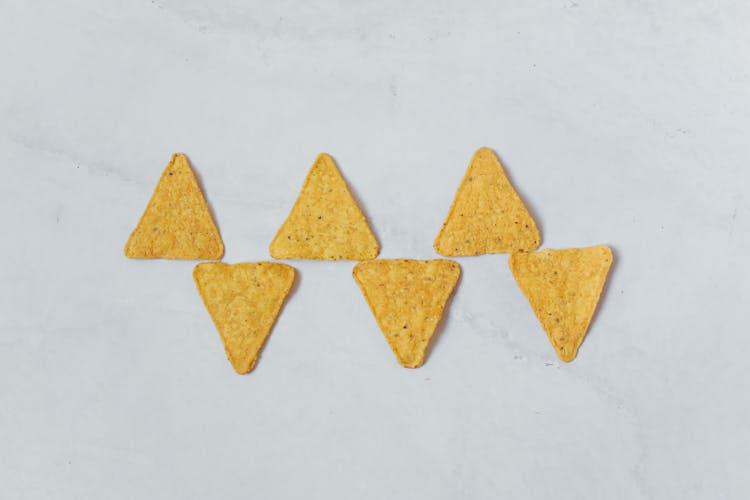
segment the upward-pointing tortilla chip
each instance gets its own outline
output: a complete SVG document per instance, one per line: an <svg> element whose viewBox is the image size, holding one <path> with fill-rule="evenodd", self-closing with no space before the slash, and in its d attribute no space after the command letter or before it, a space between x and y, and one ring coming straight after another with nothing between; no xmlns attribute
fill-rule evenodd
<svg viewBox="0 0 750 500"><path fill-rule="evenodd" d="M491 149L481 147L475 154L456 193L453 203L442 227L434 243L434 249L442 256L469 256L492 253L509 253L521 251L531 251L539 247L540 241L540 234L532 217L508 179L499 160Z"/></svg>
<svg viewBox="0 0 750 500"><path fill-rule="evenodd" d="M247 373L253 369L260 351L270 333L285 299L294 283L295 269L285 264L268 262L250 263L243 263L232 265L216 262L198 264L195 268L193 274L199 293L223 341L228 358L236 371L241 374Z"/></svg>
<svg viewBox="0 0 750 500"><path fill-rule="evenodd" d="M560 359L566 362L573 361L587 332L613 259L611 250L606 246L595 246L587 248L558 250L546 250L536 253L517 253L510 256L509 265L516 281L526 297L547 334Z"/></svg>
<svg viewBox="0 0 750 500"><path fill-rule="evenodd" d="M174 155L164 171L146 208L144 213L125 246L125 255L130 258L193 259L220 259L224 252L223 243L193 172L185 155L179 153Z"/></svg>
<svg viewBox="0 0 750 500"><path fill-rule="evenodd" d="M270 254L277 259L352 260L362 260L375 258L379 252L379 245L364 216L348 189L345 182L331 157L324 153L319 155L309 172L301 191L289 215L277 233L270 246Z"/></svg>
<svg viewBox="0 0 750 500"><path fill-rule="evenodd" d="M353 270L353 276L360 287L381 329L398 360L404 367L413 368L419 367L424 363L426 350L440 320L445 306L460 276L460 266L456 262L448 260L395 260L383 259L363 262L356 265Z"/></svg>

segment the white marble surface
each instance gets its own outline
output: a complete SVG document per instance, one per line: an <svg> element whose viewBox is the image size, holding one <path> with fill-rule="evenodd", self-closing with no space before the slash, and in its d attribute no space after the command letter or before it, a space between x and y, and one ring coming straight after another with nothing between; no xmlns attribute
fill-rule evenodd
<svg viewBox="0 0 750 500"><path fill-rule="evenodd" d="M0 218L0 497L17 499L316 498L738 499L750 497L750 419L747 316L749 271L750 4L738 1L403 2L266 2L171 0L124 2L2 0L0 4ZM459 259L464 272L442 333L425 367L409 371L398 366L350 275L352 263L295 262L301 277L253 374L235 375L191 281L192 262L126 260L121 251L172 151L186 151L199 172L225 241L227 262L269 259L267 246L291 206L307 170L319 151L332 153L359 197L382 244L382 257L434 258L431 245L473 151L484 144L498 151L517 187L534 211L547 248L610 243L617 259L598 314L576 362L561 365L512 278L504 256Z"/></svg>

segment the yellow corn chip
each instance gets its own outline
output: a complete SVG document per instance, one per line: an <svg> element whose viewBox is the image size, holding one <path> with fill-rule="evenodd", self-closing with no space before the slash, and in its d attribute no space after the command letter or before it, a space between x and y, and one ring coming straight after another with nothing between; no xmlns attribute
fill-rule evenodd
<svg viewBox="0 0 750 500"><path fill-rule="evenodd" d="M360 287L382 331L401 365L408 368L418 368L424 363L426 350L442 315L445 306L460 276L460 266L456 262L448 260L397 260L384 259L361 262L353 268L353 276Z"/></svg>
<svg viewBox="0 0 750 500"><path fill-rule="evenodd" d="M352 260L362 260L375 258L379 252L379 245L364 216L348 189L345 182L331 157L324 153L319 155L309 172L301 191L288 217L281 227L270 245L270 254L277 259Z"/></svg>
<svg viewBox="0 0 750 500"><path fill-rule="evenodd" d="M284 264L269 262L230 264L215 262L198 264L195 268L193 274L199 293L223 341L228 358L236 371L241 374L247 373L253 369L259 353L271 331L284 301L292 286L295 278L295 268Z"/></svg>
<svg viewBox="0 0 750 500"><path fill-rule="evenodd" d="M142 217L125 246L125 256L133 258L193 259L220 259L224 252L223 243L193 172L186 157L182 154L175 154L160 179Z"/></svg>
<svg viewBox="0 0 750 500"><path fill-rule="evenodd" d="M536 253L517 253L510 256L509 265L517 283L527 298L561 360L569 363L574 359L587 331L595 310L613 258L611 250L606 246L595 246L590 248L555 250L546 250Z"/></svg>
<svg viewBox="0 0 750 500"><path fill-rule="evenodd" d="M531 251L539 247L540 241L540 234L534 221L520 198L508 179L499 160L491 149L481 148L474 155L456 194L452 205L441 229L434 243L435 250L442 256L469 256L492 253L509 253L521 251Z"/></svg>

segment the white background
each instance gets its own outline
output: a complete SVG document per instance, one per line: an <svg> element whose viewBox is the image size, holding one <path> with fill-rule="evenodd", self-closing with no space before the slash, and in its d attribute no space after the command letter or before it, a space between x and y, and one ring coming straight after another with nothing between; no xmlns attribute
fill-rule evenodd
<svg viewBox="0 0 750 500"><path fill-rule="evenodd" d="M369 499L402 498L738 499L750 496L750 396L747 317L749 270L750 5L743 1L667 1L403 2L262 2L175 0L112 2L0 0L0 497L11 499L254 498ZM253 374L236 376L191 280L192 262L127 260L122 250L172 152L185 151L199 174L226 244L225 262L269 260L268 245L290 208L317 153L332 153L370 220L386 257L434 258L432 243L475 148L494 147L541 227L544 249L609 244L617 257L602 304L575 362L560 364L501 255L458 259L464 271L441 334L424 368L408 371L397 364L351 276L352 262L293 262L300 277Z"/></svg>

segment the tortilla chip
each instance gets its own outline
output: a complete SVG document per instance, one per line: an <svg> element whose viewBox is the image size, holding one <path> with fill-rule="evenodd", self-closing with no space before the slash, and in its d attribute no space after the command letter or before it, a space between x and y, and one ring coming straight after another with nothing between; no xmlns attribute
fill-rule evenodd
<svg viewBox="0 0 750 500"><path fill-rule="evenodd" d="M481 147L473 157L455 197L446 219L434 243L434 247L438 254L445 256L471 256L492 253L507 253L535 250L540 244L540 234L532 217L508 179L499 160L491 149Z"/></svg>
<svg viewBox="0 0 750 500"><path fill-rule="evenodd" d="M295 277L295 268L284 264L269 262L230 264L213 262L199 264L194 268L193 276L202 299L223 341L227 355L234 369L240 374L246 374L253 369L259 353L271 331L281 308L293 284Z"/></svg>
<svg viewBox="0 0 750 500"><path fill-rule="evenodd" d="M585 336L596 307L613 259L612 251L606 246L596 246L588 248L556 250L545 250L533 254L523 253L512 254L509 259L509 265L517 283L527 298L561 360L569 363L574 359Z"/></svg>
<svg viewBox="0 0 750 500"><path fill-rule="evenodd" d="M348 189L345 182L331 157L324 153L319 155L309 172L299 196L288 217L279 230L270 246L270 254L277 259L352 260L362 260L375 258L379 252L379 245L364 216Z"/></svg>
<svg viewBox="0 0 750 500"><path fill-rule="evenodd" d="M161 177L143 215L125 246L125 255L130 258L153 258L194 260L199 259L220 259L224 252L223 243L193 172L186 157L179 153L174 155Z"/></svg>
<svg viewBox="0 0 750 500"><path fill-rule="evenodd" d="M382 259L363 262L356 265L353 270L353 276L360 287L373 313L377 322L401 365L408 368L418 368L424 363L426 350L440 320L445 306L460 276L460 267L458 263L448 260L399 260Z"/></svg>

